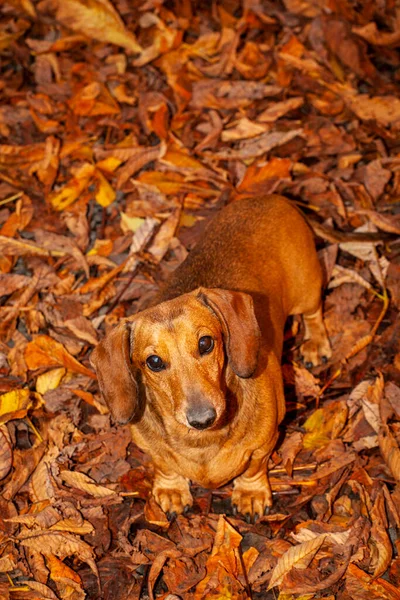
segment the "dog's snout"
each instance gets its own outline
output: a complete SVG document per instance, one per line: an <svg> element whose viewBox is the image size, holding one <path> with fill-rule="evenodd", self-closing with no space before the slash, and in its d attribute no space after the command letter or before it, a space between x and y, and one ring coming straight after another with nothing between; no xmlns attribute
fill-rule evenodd
<svg viewBox="0 0 400 600"><path fill-rule="evenodd" d="M216 411L212 406L208 405L200 405L189 409L186 414L187 420L190 426L196 429L201 430L211 427L215 421L216 417Z"/></svg>

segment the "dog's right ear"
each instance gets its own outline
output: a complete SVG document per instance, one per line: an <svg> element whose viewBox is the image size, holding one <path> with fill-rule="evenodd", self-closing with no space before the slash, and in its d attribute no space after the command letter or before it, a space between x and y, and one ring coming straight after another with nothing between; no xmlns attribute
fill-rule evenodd
<svg viewBox="0 0 400 600"><path fill-rule="evenodd" d="M100 390L115 421L121 424L129 422L135 415L138 409L138 386L132 373L131 356L131 347L133 336L132 323L124 322L114 328L94 350L90 357L90 361L97 373Z"/></svg>

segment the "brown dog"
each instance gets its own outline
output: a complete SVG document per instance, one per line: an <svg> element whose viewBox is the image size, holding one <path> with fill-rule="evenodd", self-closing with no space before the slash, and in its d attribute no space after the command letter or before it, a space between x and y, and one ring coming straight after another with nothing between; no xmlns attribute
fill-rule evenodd
<svg viewBox="0 0 400 600"><path fill-rule="evenodd" d="M306 364L315 365L332 354L322 319L321 300L321 273L311 232L298 211L284 198L274 195L258 199L246 199L227 205L210 224L203 238L168 281L154 306L122 321L93 352L91 360L97 371L101 391L115 420L121 424L133 420L133 437L137 445L151 456L155 467L153 494L157 502L170 517L179 514L193 504L188 482L193 481L206 488L218 488L233 479L233 509L256 519L272 506L272 496L267 474L267 462L277 440L278 426L286 413L280 364L285 320L291 314L304 314L305 339L301 351Z"/></svg>

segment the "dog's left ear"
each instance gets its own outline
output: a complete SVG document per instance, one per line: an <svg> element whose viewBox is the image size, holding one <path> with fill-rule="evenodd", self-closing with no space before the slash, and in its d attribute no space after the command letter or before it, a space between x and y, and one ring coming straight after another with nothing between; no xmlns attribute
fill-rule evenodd
<svg viewBox="0 0 400 600"><path fill-rule="evenodd" d="M235 374L242 378L247 378L253 375L256 368L260 341L260 330L255 316L252 297L248 294L242 292L217 289L210 289L200 288L196 292L198 299L211 309L221 323L229 363Z"/></svg>

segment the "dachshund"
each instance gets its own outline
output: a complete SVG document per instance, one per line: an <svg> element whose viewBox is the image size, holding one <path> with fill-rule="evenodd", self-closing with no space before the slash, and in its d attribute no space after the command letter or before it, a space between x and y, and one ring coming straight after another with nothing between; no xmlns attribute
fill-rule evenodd
<svg viewBox="0 0 400 600"><path fill-rule="evenodd" d="M298 210L286 199L275 194L259 198L245 198L226 205L210 223L200 241L169 278L149 308L122 320L93 351L90 360L97 373L100 390L115 421L121 424L132 422L133 441L151 457L154 466L153 497L170 519L186 511L193 505L190 481L213 490L233 480L232 505L234 514L240 513L253 521L270 511L272 496L266 465L278 438L278 426L286 413L281 369L280 365L285 321L289 315L303 314L304 340L300 351L308 369L330 358L331 351L322 316L321 291L322 277L311 230Z"/></svg>

